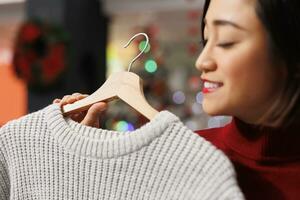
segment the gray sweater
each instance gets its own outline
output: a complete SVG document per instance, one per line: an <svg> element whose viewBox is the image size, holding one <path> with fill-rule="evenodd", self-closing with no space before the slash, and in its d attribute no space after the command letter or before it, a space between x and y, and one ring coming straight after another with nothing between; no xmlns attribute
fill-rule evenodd
<svg viewBox="0 0 300 200"><path fill-rule="evenodd" d="M194 133L182 124L176 116L167 111L160 111L155 118L135 131L129 132L119 132L88 127L63 117L59 105L53 104L41 110L8 123L0 129L0 200L88 200L104 199L109 200L142 200L151 199L155 200L198 199L225 199L232 200L244 198L237 184L233 166L225 155L208 142Z"/></svg>

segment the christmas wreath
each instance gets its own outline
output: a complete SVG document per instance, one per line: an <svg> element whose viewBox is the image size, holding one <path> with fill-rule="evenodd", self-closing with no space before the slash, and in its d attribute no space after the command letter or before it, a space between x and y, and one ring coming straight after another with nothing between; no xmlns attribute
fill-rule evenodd
<svg viewBox="0 0 300 200"><path fill-rule="evenodd" d="M35 20L29 20L21 25L16 37L15 47L13 59L13 66L17 76L26 82L29 87L36 90L44 91L54 86L59 84L67 67L67 55L68 37L65 31L59 26Z"/></svg>

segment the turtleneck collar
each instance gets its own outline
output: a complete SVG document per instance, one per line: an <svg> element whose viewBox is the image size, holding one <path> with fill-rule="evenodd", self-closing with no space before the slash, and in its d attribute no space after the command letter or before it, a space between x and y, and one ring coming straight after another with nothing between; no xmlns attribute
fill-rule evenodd
<svg viewBox="0 0 300 200"><path fill-rule="evenodd" d="M52 104L45 109L45 114L47 123L52 135L57 140L58 144L68 151L81 156L87 157L104 159L113 158L132 153L148 145L156 138L161 136L170 125L180 121L178 117L168 111L160 111L152 120L136 130L129 132L112 131L99 128L95 128L83 125L74 121L69 118L64 118L58 104Z"/></svg>
<svg viewBox="0 0 300 200"><path fill-rule="evenodd" d="M296 122L288 127L275 129L276 128L263 128L245 123L240 120L236 118L233 118L232 122L225 127L222 134L224 142L231 148L238 153L243 156L254 160L261 161L292 161L300 159L300 123Z"/></svg>

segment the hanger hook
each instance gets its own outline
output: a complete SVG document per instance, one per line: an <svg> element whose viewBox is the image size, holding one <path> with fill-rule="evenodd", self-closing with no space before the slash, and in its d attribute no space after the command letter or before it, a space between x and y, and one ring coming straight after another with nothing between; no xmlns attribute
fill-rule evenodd
<svg viewBox="0 0 300 200"><path fill-rule="evenodd" d="M127 43L127 44L124 45L124 48L127 48L132 41L138 36L141 35L145 36L146 40L146 43L144 47L141 51L130 63L128 69L129 72L131 68L131 67L136 60L142 55L140 54L143 54L148 46L149 42L149 38L147 34L143 33L138 33L134 35Z"/></svg>

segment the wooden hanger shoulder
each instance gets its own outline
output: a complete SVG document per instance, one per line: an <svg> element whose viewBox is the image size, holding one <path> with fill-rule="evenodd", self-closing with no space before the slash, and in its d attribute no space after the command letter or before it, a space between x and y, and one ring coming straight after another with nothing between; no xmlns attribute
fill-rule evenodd
<svg viewBox="0 0 300 200"><path fill-rule="evenodd" d="M142 79L140 79L140 77L135 74L130 72L125 72L127 73L127 75L123 77L122 84L119 91L118 92L118 97L121 99L136 110L142 114L150 120L154 118L154 116L159 112L153 108L147 101L144 95Z"/></svg>
<svg viewBox="0 0 300 200"><path fill-rule="evenodd" d="M152 108L144 97L142 81L139 76L131 72L119 72L111 75L101 87L89 96L72 104L68 104L62 107L62 111L64 115L66 115L86 110L95 103L103 101L107 102L116 98L119 98L139 112L150 120L159 112Z"/></svg>

